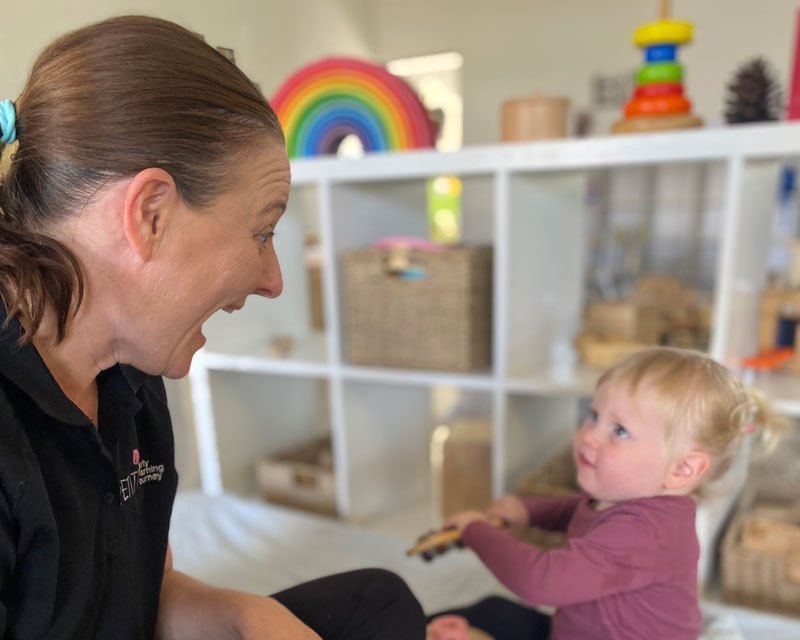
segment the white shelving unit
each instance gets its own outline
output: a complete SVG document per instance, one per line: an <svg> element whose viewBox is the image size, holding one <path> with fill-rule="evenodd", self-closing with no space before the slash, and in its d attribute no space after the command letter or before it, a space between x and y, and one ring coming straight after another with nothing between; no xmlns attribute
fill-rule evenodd
<svg viewBox="0 0 800 640"><path fill-rule="evenodd" d="M277 300L252 299L234 316L214 317L206 324L207 345L194 359L190 377L203 489L209 493L254 491L254 464L258 458L328 430L332 433L339 514L358 522L432 499L428 450L431 433L440 419L431 397L434 387L449 387L481 400L493 425L493 492L498 495L511 489L521 473L542 461L569 440L579 421L579 399L590 396L599 371L561 361L560 355L579 329L589 258L586 238L598 212L591 194L598 177L603 175L614 214L650 220L649 262L653 270L670 262L670 254L703 244L706 250L694 253L695 269L714 299L710 354L732 367L754 350L758 296L766 275L766 258L780 166L800 159L800 125L780 124L473 148L453 153L421 152L369 156L360 160L306 159L292 162L293 184L288 212L278 226L276 244L284 275L284 294ZM346 308L341 285L341 254L389 235L427 235L425 180L440 174L462 178L464 241L494 246L493 359L491 370L466 375L350 365L343 357L343 330ZM308 277L304 265L304 236L312 232L321 239L325 333L311 330ZM764 382L781 411L800 417L800 387L793 378L774 377ZM296 346L287 359L268 358L270 340L291 335Z"/></svg>

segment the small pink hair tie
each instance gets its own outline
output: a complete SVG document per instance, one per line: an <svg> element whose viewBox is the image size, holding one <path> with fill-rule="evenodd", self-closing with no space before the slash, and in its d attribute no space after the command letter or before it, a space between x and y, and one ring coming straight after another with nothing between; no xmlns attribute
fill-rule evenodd
<svg viewBox="0 0 800 640"><path fill-rule="evenodd" d="M753 433L756 429L756 420L758 413L758 407L755 405L750 405L748 414L747 421L743 429L743 433Z"/></svg>

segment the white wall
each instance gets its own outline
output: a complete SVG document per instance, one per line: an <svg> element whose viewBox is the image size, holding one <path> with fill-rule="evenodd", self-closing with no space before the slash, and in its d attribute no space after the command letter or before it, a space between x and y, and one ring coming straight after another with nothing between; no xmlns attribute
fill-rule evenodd
<svg viewBox="0 0 800 640"><path fill-rule="evenodd" d="M238 65L254 80L258 82L268 97L290 73L302 65L324 55L335 53L370 57L362 32L361 18L337 0L228 0L224 2L205 0L79 0L71 2L60 0L37 0L33 2L18 2L3 16L3 30L0 43L0 99L15 98L21 91L35 57L52 40L65 32L114 15L131 14L145 14L172 20L204 36L209 45L234 48Z"/></svg>
<svg viewBox="0 0 800 640"><path fill-rule="evenodd" d="M500 104L506 99L538 91L569 96L575 105L589 105L589 78L592 74L630 72L641 64L642 54L632 45L632 34L637 25L656 20L659 3L655 0L429 0L350 0L366 12L368 41L380 60L454 50L464 56L463 74L465 145L498 141ZM785 85L791 71L795 17L800 4L795 0L674 0L672 17L693 21L696 41L681 50L681 58L686 66L688 96L694 101L697 113L715 125L722 121L724 88L739 63L755 55L764 55L775 67L778 79ZM597 133L605 132L618 114L614 112L600 114Z"/></svg>
<svg viewBox="0 0 800 640"><path fill-rule="evenodd" d="M465 145L498 141L500 104L506 99L538 91L569 96L575 106L588 106L590 96L589 79L594 73L622 73L633 70L641 63L641 53L631 45L631 34L638 25L656 19L657 0L349 0L230 0L224 3L207 0L84 0L68 3L57 0L40 0L30 3L17 3L5 18L0 50L0 98L18 96L35 55L52 39L67 30L114 14L145 13L172 19L205 36L211 45L233 47L240 67L270 95L290 72L315 58L332 54L353 54L383 61L405 56L456 50L464 56L463 76ZM693 21L696 40L680 52L687 72L686 86L697 112L711 125L721 123L725 88L738 64L755 55L764 55L773 65L782 84L789 84L797 0L674 0L672 16ZM619 114L607 111L598 115L596 133L602 133Z"/></svg>

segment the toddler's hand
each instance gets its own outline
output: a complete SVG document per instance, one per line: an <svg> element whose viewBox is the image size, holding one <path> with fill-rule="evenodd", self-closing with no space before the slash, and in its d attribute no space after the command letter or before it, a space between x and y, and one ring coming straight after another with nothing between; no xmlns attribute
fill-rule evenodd
<svg viewBox="0 0 800 640"><path fill-rule="evenodd" d="M507 495L493 502L486 511L487 515L499 518L507 523L509 532L513 535L517 535L524 529L529 526L529 515L524 503L519 497Z"/></svg>

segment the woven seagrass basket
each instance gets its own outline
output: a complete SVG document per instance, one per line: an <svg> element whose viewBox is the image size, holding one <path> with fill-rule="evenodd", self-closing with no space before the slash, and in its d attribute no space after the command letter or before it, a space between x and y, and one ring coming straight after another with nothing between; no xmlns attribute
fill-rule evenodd
<svg viewBox="0 0 800 640"><path fill-rule="evenodd" d="M751 485L746 488L736 513L723 538L721 553L721 567L723 598L729 602L754 608L797 615L800 611L800 520L800 494L797 487L767 488ZM782 512L795 516L785 522L763 516ZM752 531L760 525L764 525L763 531L754 530L760 535L756 537Z"/></svg>
<svg viewBox="0 0 800 640"><path fill-rule="evenodd" d="M454 247L441 251L408 250L398 255L394 250L358 250L344 254L344 271L346 355L349 362L356 364L455 371L474 371L491 367L492 255L490 247Z"/></svg>

